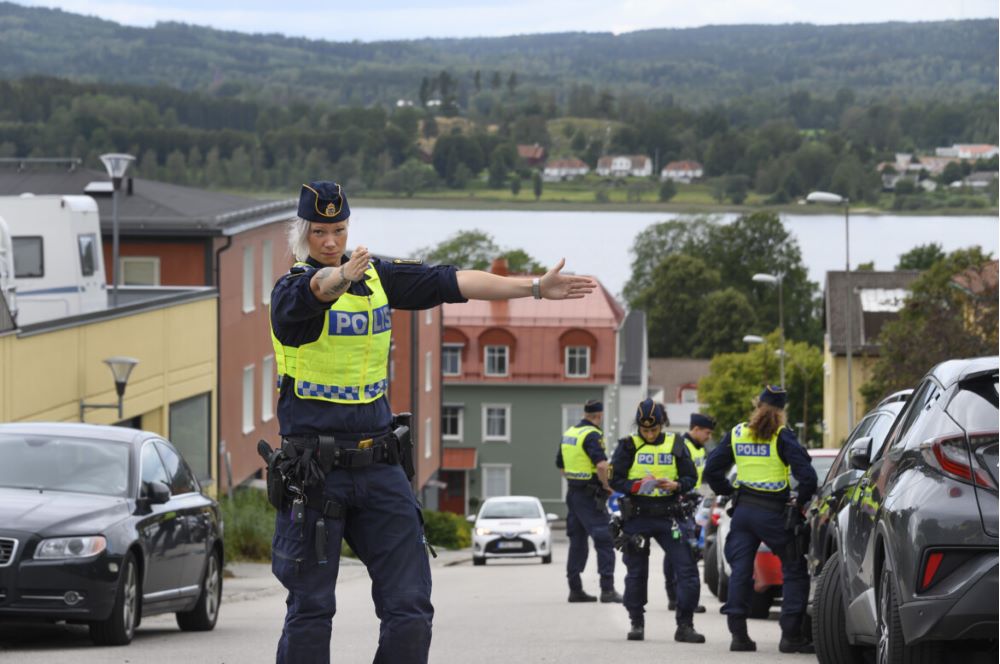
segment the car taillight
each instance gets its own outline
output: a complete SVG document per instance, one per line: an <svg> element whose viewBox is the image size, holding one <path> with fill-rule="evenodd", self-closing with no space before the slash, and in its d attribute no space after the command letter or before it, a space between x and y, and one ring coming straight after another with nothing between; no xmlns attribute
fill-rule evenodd
<svg viewBox="0 0 1000 664"><path fill-rule="evenodd" d="M944 556L943 552L938 551L931 553L926 557L923 570L921 577L920 592L924 591L930 587L939 568L942 560Z"/></svg>
<svg viewBox="0 0 1000 664"><path fill-rule="evenodd" d="M722 510L718 508L713 508L713 509L710 515L710 519L713 526L718 526L722 514Z"/></svg>
<svg viewBox="0 0 1000 664"><path fill-rule="evenodd" d="M925 459L930 465L944 474L956 479L990 489L997 490L997 486L990 474L983 469L972 465L966 439L964 435L936 438L925 442L921 446L921 451Z"/></svg>

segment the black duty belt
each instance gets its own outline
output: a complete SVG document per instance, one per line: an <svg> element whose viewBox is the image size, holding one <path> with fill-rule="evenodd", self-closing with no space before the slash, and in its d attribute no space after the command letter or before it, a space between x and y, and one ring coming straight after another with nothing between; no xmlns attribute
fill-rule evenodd
<svg viewBox="0 0 1000 664"><path fill-rule="evenodd" d="M675 499L649 499L641 501L634 500L634 512L635 516L659 517L670 516L675 517L683 515L684 511L683 506Z"/></svg>
<svg viewBox="0 0 1000 664"><path fill-rule="evenodd" d="M333 435L300 435L283 437L284 444L294 447L297 453L310 453L317 459L322 471L326 473L335 468L354 469L368 466L376 463L399 464L400 458L394 435L390 432L356 441L342 440Z"/></svg>
<svg viewBox="0 0 1000 664"><path fill-rule="evenodd" d="M749 506L778 513L783 513L788 493L784 493L779 497L770 497L752 493L742 489L737 492L737 497L735 503L736 506Z"/></svg>

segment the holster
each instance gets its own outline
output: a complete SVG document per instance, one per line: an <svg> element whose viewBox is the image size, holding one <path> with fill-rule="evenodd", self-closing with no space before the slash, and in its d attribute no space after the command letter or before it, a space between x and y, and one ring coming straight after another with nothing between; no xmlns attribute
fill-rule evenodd
<svg viewBox="0 0 1000 664"><path fill-rule="evenodd" d="M797 505L793 503L790 503L785 506L784 518L784 528L789 534L788 544L786 546L786 555L796 558L804 556L808 549L810 537L810 526L806 523L803 515Z"/></svg>
<svg viewBox="0 0 1000 664"><path fill-rule="evenodd" d="M630 520L636 516L635 506L633 501L628 495L619 498L619 507L622 521L624 522Z"/></svg>
<svg viewBox="0 0 1000 664"><path fill-rule="evenodd" d="M396 448L399 461L405 473L408 480L412 480L415 475L415 467L413 455L413 446L410 426L412 418L412 414L408 412L404 412L393 416L392 422L394 442Z"/></svg>
<svg viewBox="0 0 1000 664"><path fill-rule="evenodd" d="M281 449L273 450L265 440L259 440L257 447L258 453L265 462L265 472L267 497L270 504L280 510L287 508L287 500L286 479L281 467L286 464L287 459Z"/></svg>

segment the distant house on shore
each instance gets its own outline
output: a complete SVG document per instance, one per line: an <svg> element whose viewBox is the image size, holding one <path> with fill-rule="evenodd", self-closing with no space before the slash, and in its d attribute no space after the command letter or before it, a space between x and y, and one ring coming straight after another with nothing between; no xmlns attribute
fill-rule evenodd
<svg viewBox="0 0 1000 664"><path fill-rule="evenodd" d="M936 149L936 155L940 157L956 157L960 159L968 160L989 159L1000 154L1000 146L984 144L955 144L948 148L942 147Z"/></svg>
<svg viewBox="0 0 1000 664"><path fill-rule="evenodd" d="M687 160L669 162L661 171L660 179L663 181L671 180L677 182L688 183L703 176L703 166L699 162Z"/></svg>
<svg viewBox="0 0 1000 664"><path fill-rule="evenodd" d="M584 162L576 158L551 160L546 163L543 173L543 181L552 182L570 180L587 175L590 171L589 166Z"/></svg>
<svg viewBox="0 0 1000 664"><path fill-rule="evenodd" d="M547 156L546 148L536 143L532 145L517 145L518 156L527 165L533 167L540 166L544 163Z"/></svg>
<svg viewBox="0 0 1000 664"><path fill-rule="evenodd" d="M647 177L652 174L652 163L648 156L642 155L617 155L601 157L598 162L596 171L599 176L606 177Z"/></svg>

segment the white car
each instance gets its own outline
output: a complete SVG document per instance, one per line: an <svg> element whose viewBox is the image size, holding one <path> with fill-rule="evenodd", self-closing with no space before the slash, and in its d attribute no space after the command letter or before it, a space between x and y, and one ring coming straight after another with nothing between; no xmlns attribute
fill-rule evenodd
<svg viewBox="0 0 1000 664"><path fill-rule="evenodd" d="M552 562L552 536L550 522L557 520L559 515L544 512L542 504L538 498L529 496L505 496L489 498L482 505L477 515L470 515L466 518L474 524L472 536L473 560L474 565L485 565L488 558L527 558L540 557L544 565Z"/></svg>

